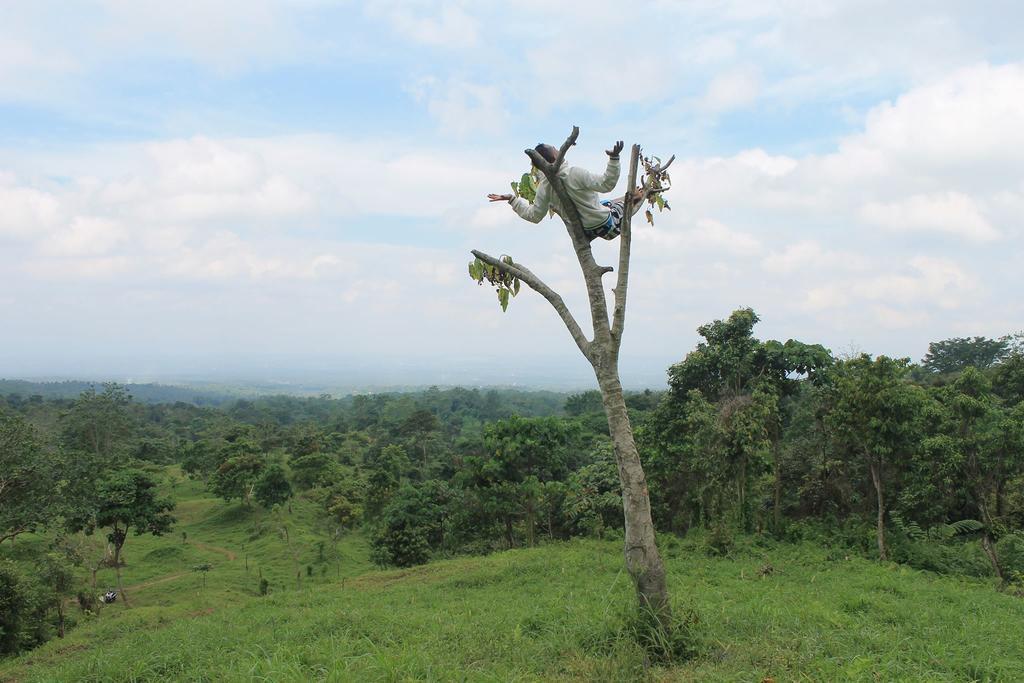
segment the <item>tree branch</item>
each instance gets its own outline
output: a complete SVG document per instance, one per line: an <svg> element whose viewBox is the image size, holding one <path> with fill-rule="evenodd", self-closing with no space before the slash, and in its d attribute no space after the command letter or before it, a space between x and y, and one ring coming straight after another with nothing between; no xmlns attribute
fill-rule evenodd
<svg viewBox="0 0 1024 683"><path fill-rule="evenodd" d="M632 147L620 235L619 266L616 285L614 290L615 300L611 333L613 344L613 351L617 358L624 327L629 267L631 251L631 220L633 213L633 190L635 186L639 160L640 146L635 144Z"/></svg>
<svg viewBox="0 0 1024 683"><path fill-rule="evenodd" d="M663 164L659 164L652 169L652 174L656 175L661 173L668 169L671 165L675 158L674 153L667 162Z"/></svg>
<svg viewBox="0 0 1024 683"><path fill-rule="evenodd" d="M591 356L591 343L587 338L560 295L548 286L527 268L521 264L515 263L509 264L499 259L477 250L472 250L471 253L482 261L496 268L500 271L518 278L547 300L557 312L584 356L590 360Z"/></svg>
<svg viewBox="0 0 1024 683"><path fill-rule="evenodd" d="M548 163L535 149L524 150L536 167L543 172L559 200L559 214L565 224L578 258L587 289L592 318L594 341L603 340L610 340L609 318L606 299L601 279L602 275L608 271L606 267L599 266L594 259L589 239L587 239L577 207L569 195L557 171L561 166L566 152L576 141L579 131L578 127L574 126L572 131L561 147L555 163Z"/></svg>
<svg viewBox="0 0 1024 683"><path fill-rule="evenodd" d="M8 540L12 540L16 538L16 536L29 531L29 527L22 527L4 534L5 535L0 535L0 544Z"/></svg>
<svg viewBox="0 0 1024 683"><path fill-rule="evenodd" d="M579 127L574 125L570 134L560 147L558 154L552 168L553 173L558 171L564 161L565 156L569 148L575 144L579 134Z"/></svg>
<svg viewBox="0 0 1024 683"><path fill-rule="evenodd" d="M657 165L651 168L650 172L647 177L647 180L644 184L644 199L657 193L667 191L670 187L665 187L653 188L656 177L669 168L675 159L675 155L672 155L666 163Z"/></svg>

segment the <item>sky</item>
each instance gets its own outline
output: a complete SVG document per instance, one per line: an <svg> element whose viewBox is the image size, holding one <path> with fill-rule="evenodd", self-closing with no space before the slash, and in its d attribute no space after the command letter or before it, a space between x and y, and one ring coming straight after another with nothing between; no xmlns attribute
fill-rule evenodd
<svg viewBox="0 0 1024 683"><path fill-rule="evenodd" d="M492 291L473 284L466 272L470 249L514 256L562 294L582 322L588 317L583 286L566 231L557 218L533 225L485 199L529 168L523 149L542 141L560 144L575 123L582 131L568 162L601 171L612 141L639 142L646 153L675 157L669 211L634 226L629 307L620 368L625 386L663 386L666 368L695 347L698 326L750 305L759 315L758 337L821 343L838 353L864 352L921 359L930 341L966 335L1000 336L1024 328L1024 4L1017 2L733 1L483 1L175 0L36 0L0 4L0 376L148 380L227 377L288 382L311 378L382 377L381 384L497 384L590 386L589 368L548 303L525 288L503 314ZM615 262L617 241L595 245L599 262Z"/></svg>

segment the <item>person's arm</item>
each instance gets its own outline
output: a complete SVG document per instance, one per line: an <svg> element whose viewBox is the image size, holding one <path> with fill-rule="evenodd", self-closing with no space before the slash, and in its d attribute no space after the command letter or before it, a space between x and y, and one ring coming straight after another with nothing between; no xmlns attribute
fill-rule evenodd
<svg viewBox="0 0 1024 683"><path fill-rule="evenodd" d="M516 213L524 219L533 223L539 223L547 213L550 205L550 186L543 178L538 185L535 198L532 203L522 197L515 197L511 195L501 195L493 194L487 196L491 201L508 201Z"/></svg>
<svg viewBox="0 0 1024 683"><path fill-rule="evenodd" d="M603 175L592 173L580 168L581 181L584 189L588 189L600 193L611 192L617 184L620 174L620 165L619 154L624 146L622 141L618 141L606 153L609 157L608 165Z"/></svg>

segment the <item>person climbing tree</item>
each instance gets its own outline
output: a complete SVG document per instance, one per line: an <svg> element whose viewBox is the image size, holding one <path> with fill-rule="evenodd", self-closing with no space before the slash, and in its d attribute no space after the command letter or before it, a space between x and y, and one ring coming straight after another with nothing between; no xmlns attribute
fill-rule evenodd
<svg viewBox="0 0 1024 683"><path fill-rule="evenodd" d="M480 285L485 281L494 286L503 310L524 283L546 299L559 315L581 352L592 366L601 392L620 477L625 527L625 565L634 582L641 609L654 617L654 623L663 628L671 625L671 611L664 564L656 544L647 485L624 400L618 369L619 354L624 327L631 243L631 224L636 194L629 191L623 199L618 266L613 307L610 312L601 278L614 268L596 263L591 247L591 243L576 196L588 199L596 187L612 189L618 174L617 157L623 146L620 141L609 151L609 171L598 181L573 169L563 170L565 154L578 138L579 128L574 126L571 134L558 150L533 148L525 151L547 184L546 199L534 197L532 217L550 206L556 206L569 234L581 268L589 299L593 334L589 340L562 297L525 266L506 255L497 258L475 249L471 252L476 259L469 264L469 275ZM667 188L669 180L666 170L675 157L663 164L653 157L643 159L645 174L641 182L641 196L656 197L659 208L665 203L657 193ZM640 146L633 144L627 187L636 188ZM491 195L492 201L507 200L505 195ZM545 187L538 182L537 195Z"/></svg>
<svg viewBox="0 0 1024 683"><path fill-rule="evenodd" d="M558 174L580 217L586 237L591 241L598 237L611 241L621 233L622 218L625 214L625 196L612 200L599 200L598 193L612 192L620 177L620 164L619 155L625 143L618 140L606 153L609 158L604 174L593 173L585 169L563 163L559 169ZM550 210L564 218L563 211L558 197L547 178L541 174L532 203L528 198L511 194L489 194L488 199L493 202L506 201L521 218L537 224ZM559 149L544 143L535 146L534 151L548 163L555 163ZM639 209L645 196L643 189L636 188L633 193L633 213Z"/></svg>

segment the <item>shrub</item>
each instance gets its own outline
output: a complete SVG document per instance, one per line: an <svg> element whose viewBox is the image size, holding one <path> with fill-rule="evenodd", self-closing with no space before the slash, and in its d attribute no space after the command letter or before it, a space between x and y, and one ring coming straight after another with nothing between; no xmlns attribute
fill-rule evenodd
<svg viewBox="0 0 1024 683"><path fill-rule="evenodd" d="M1020 531L1016 531L1002 537L996 544L996 551L1003 569L1008 575L1019 574L1024 574L1024 532Z"/></svg>
<svg viewBox="0 0 1024 683"><path fill-rule="evenodd" d="M732 531L724 521L714 523L707 536L706 552L711 556L723 556L728 554L734 543Z"/></svg>
<svg viewBox="0 0 1024 683"><path fill-rule="evenodd" d="M37 646L50 638L53 630L47 620L48 604L52 601L45 590L36 582L19 572L17 566L9 561L0 562L0 655L17 653Z"/></svg>
<svg viewBox="0 0 1024 683"><path fill-rule="evenodd" d="M380 566L408 567L428 562L430 555L430 550L425 531L421 528L409 526L396 527L384 526L378 530L371 542L371 559Z"/></svg>

